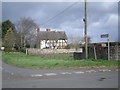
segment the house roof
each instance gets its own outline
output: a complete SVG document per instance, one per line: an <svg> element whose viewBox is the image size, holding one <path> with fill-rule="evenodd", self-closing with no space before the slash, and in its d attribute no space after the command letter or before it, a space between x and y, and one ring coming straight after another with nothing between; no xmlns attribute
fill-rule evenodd
<svg viewBox="0 0 120 90"><path fill-rule="evenodd" d="M38 32L38 38L41 40L67 40L67 37L65 32L63 31L42 31Z"/></svg>

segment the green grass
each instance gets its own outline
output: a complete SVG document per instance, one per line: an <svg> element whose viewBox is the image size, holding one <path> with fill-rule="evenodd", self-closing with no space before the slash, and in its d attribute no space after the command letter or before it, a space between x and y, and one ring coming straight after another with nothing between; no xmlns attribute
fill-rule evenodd
<svg viewBox="0 0 120 90"><path fill-rule="evenodd" d="M73 59L73 54L71 53L67 54L69 53L66 53L62 54L55 54L45 55L41 55L41 57L43 57L51 59L56 59L59 60L57 59L62 60L73 60L74 58Z"/></svg>
<svg viewBox="0 0 120 90"><path fill-rule="evenodd" d="M86 67L104 67L102 66L109 67L117 67L119 62L119 66L120 64L120 60L118 63L118 61L114 61L110 60L112 61L102 60L96 60L92 59L86 60L75 60L72 58L72 54L67 54L53 55L49 55L45 57L46 56L37 56L27 55L23 53L17 52L14 52L10 53L3 53L2 58L3 61L9 64L10 64L21 67L30 68L50 68L54 69L65 68L71 68Z"/></svg>
<svg viewBox="0 0 120 90"><path fill-rule="evenodd" d="M0 62L2 59L2 51L0 51Z"/></svg>

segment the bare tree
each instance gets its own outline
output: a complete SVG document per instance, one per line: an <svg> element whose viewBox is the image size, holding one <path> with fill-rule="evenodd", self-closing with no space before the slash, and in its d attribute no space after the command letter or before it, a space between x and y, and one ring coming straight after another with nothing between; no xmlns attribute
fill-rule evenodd
<svg viewBox="0 0 120 90"><path fill-rule="evenodd" d="M77 51L81 43L82 44L84 42L84 38L80 36L70 35L69 40L70 44L71 42L72 47L76 49L76 51Z"/></svg>
<svg viewBox="0 0 120 90"><path fill-rule="evenodd" d="M87 36L87 40L88 44L91 42L91 37L89 36ZM85 42L85 38L84 36L84 40Z"/></svg>
<svg viewBox="0 0 120 90"><path fill-rule="evenodd" d="M21 48L26 46L27 44L27 43L31 45L32 42L33 44L32 40L34 40L36 35L36 28L38 28L38 25L30 18L21 18L16 25L17 34L18 34L17 40L21 40L18 42L20 42L20 46Z"/></svg>

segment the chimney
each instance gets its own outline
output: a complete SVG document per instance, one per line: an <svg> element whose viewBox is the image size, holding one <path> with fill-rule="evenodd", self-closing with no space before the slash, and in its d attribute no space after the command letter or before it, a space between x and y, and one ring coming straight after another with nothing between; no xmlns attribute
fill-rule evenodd
<svg viewBox="0 0 120 90"><path fill-rule="evenodd" d="M50 29L46 29L46 31L52 31Z"/></svg>
<svg viewBox="0 0 120 90"><path fill-rule="evenodd" d="M40 32L40 28L39 29L38 27L37 32Z"/></svg>

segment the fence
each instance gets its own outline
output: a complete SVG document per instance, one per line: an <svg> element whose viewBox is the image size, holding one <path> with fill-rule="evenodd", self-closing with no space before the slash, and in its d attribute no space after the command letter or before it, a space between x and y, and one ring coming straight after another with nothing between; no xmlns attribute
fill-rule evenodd
<svg viewBox="0 0 120 90"><path fill-rule="evenodd" d="M91 59L96 59L94 58L98 59L101 59L108 60L108 47L105 47L97 46L95 47L88 47L88 58ZM117 46L111 46L110 49L110 60L120 60L120 45L119 47ZM85 59L85 49L83 46L83 53L74 52L74 55L73 55L75 59Z"/></svg>

